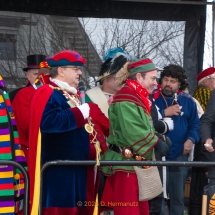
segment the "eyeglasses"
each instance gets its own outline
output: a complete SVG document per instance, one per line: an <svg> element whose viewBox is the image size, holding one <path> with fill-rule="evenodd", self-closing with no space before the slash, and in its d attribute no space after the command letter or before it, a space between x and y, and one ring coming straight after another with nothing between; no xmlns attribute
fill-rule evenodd
<svg viewBox="0 0 215 215"><path fill-rule="evenodd" d="M149 77L153 82L156 81L157 81L157 76L149 76ZM143 74L142 76L143 78L147 77L147 74Z"/></svg>
<svg viewBox="0 0 215 215"><path fill-rule="evenodd" d="M165 78L164 77L162 81L168 83L169 81L170 84L174 84L178 83L178 80L170 80Z"/></svg>
<svg viewBox="0 0 215 215"><path fill-rule="evenodd" d="M75 71L76 72L82 71L81 70L81 68L80 67L66 66L61 67L64 68L69 68Z"/></svg>
<svg viewBox="0 0 215 215"><path fill-rule="evenodd" d="M157 81L157 77L151 77L149 78L153 81Z"/></svg>

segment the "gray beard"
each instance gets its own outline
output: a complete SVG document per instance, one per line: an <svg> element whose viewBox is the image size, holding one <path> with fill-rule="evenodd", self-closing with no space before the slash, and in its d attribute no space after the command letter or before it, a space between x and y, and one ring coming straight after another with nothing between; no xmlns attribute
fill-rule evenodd
<svg viewBox="0 0 215 215"><path fill-rule="evenodd" d="M163 94L165 94L167 96L172 97L176 92L175 91L162 89Z"/></svg>

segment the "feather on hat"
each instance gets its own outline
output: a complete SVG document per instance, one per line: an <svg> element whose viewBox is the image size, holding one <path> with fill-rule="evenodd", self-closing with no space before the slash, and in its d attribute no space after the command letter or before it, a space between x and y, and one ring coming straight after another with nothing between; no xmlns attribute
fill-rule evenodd
<svg viewBox="0 0 215 215"><path fill-rule="evenodd" d="M115 74L121 69L126 62L132 59L132 56L125 53L122 49L118 47L119 48L108 50L108 53L110 53L105 55L107 55L112 57L113 58L108 58L102 65L99 75L99 76L96 82L100 82L105 78ZM116 52L117 51L119 52Z"/></svg>

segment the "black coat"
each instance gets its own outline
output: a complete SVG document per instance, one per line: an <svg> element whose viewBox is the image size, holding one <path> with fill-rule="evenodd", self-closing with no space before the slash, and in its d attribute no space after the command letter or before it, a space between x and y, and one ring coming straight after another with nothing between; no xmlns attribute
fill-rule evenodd
<svg viewBox="0 0 215 215"><path fill-rule="evenodd" d="M156 131L161 134L163 134L167 132L168 131L168 127L166 123L163 121L158 119L158 114L157 109L153 100L151 97L149 97L152 103L151 110L151 116L153 121L153 125L155 129L155 131Z"/></svg>
<svg viewBox="0 0 215 215"><path fill-rule="evenodd" d="M209 138L213 139L213 147L215 148L215 90L211 91L210 99L208 101L205 112L202 116L200 120L200 129L201 141L195 144L194 159L194 161L215 161L215 152L211 153L206 150L204 146L205 141ZM192 170L190 194L190 198L189 213L191 215L201 215L202 207L201 209L202 203L202 198L204 186L208 185L208 180L205 173L209 171L209 176L213 176L214 172L207 168L205 168L193 167Z"/></svg>
<svg viewBox="0 0 215 215"><path fill-rule="evenodd" d="M205 141L209 138L213 139L213 146L215 149L215 90L213 90L212 92L211 90L211 95L209 100L207 104L205 113L202 115L200 123L201 144L200 147L201 147L200 154L198 154L199 160L204 161L215 161L215 152L213 152L211 153L205 150L204 145Z"/></svg>

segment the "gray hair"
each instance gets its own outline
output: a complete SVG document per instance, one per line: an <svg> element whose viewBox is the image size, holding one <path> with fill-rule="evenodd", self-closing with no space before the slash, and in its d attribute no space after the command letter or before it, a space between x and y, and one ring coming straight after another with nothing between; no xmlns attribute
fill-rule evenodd
<svg viewBox="0 0 215 215"><path fill-rule="evenodd" d="M58 67L51 67L50 72L50 76L51 78L55 78L58 74Z"/></svg>

